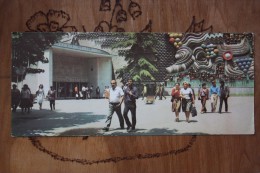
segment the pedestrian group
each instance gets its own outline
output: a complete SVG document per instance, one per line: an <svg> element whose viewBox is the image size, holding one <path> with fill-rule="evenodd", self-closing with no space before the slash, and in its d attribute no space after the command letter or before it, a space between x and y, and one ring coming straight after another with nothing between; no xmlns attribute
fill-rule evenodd
<svg viewBox="0 0 260 173"><path fill-rule="evenodd" d="M218 108L218 113L222 114L222 109L223 101L225 104L225 112L228 112L228 99L230 95L230 92L229 87L225 86L225 83L222 79L220 82L220 87L216 86L216 81L212 81L212 85L211 85L210 89L207 88L206 83L203 83L201 88L198 89L198 98L201 102L201 109L200 113L203 114L203 113L207 113L206 103L210 98L211 104L211 112L216 112L217 106L218 98L220 99L219 110ZM172 90L172 94L171 92L172 97L171 102L172 100L172 111L175 112L176 117L175 121L179 123L179 115L181 108L184 113L185 111L186 121L189 122L191 121L189 120L191 111L195 104L195 96L193 88L192 90L190 84L186 82L183 83L183 88L180 88L180 84L176 83L175 87Z"/></svg>
<svg viewBox="0 0 260 173"><path fill-rule="evenodd" d="M109 108L108 115L106 121L106 126L102 129L105 131L109 131L109 130L114 112L116 112L119 120L120 128L125 130L124 122L126 122L126 130L130 132L135 130L136 124L136 99L138 99L138 90L133 84L133 79L128 79L127 83L122 87L117 86L116 80L111 80L111 87L105 86L103 97L109 100ZM171 92L172 112L175 112L175 121L177 122L181 121L179 116L181 109L185 114L186 122L190 123L190 115L193 110L195 103L195 95L194 90L188 82L183 82L183 86L181 89L180 83L176 83ZM216 112L218 99L220 100L218 112L222 114L222 109L223 101L225 104L225 111L228 112L228 99L230 94L230 90L221 79L219 88L216 84L216 81L212 81L212 84L209 90L204 82L198 90L198 98L201 102L201 107L200 114L207 113L206 103L210 98L211 104L211 112ZM27 84L24 84L21 90L17 89L17 85L13 84L11 92L11 96L12 104L11 102L12 111L16 112L17 107L20 106L23 114L25 112L30 113L30 110L33 105L34 99L30 89ZM44 91L44 86L40 84L35 96L38 104L39 104L39 110L42 110L42 105L45 99L49 100L50 106L50 110L55 110L56 91L51 85L46 97ZM89 87L83 86L81 92L83 99L92 98L93 86ZM164 84L159 84L156 88L154 100L159 96L159 99L166 98L163 94L164 92ZM147 96L147 87L144 83L142 93L142 100ZM77 84L74 89L76 99L78 99L80 94ZM97 98L100 98L100 89L97 85L96 94ZM124 108L122 115L121 106L124 101ZM129 110L131 113L131 122L129 119L128 114Z"/></svg>

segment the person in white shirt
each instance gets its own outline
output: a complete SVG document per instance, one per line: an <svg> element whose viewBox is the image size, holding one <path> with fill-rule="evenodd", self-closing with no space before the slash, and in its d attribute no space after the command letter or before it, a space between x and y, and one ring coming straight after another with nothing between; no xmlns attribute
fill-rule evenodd
<svg viewBox="0 0 260 173"><path fill-rule="evenodd" d="M184 88L181 89L180 93L182 100L182 111L185 112L186 118L186 120L189 124L190 120L189 122L190 113L192 108L192 104L194 104L194 96L191 88L188 88L188 83L186 82L184 82L183 85Z"/></svg>
<svg viewBox="0 0 260 173"><path fill-rule="evenodd" d="M113 80L111 82L111 88L109 89L109 93L106 93L107 96L109 100L109 111L108 116L106 122L106 127L103 128L104 131L109 131L109 128L111 124L113 114L116 112L118 117L121 129L124 129L124 121L121 110L121 105L123 101L124 95L124 93L121 87L118 87L116 82L117 81Z"/></svg>
<svg viewBox="0 0 260 173"><path fill-rule="evenodd" d="M83 96L83 99L86 99L86 88L83 84L81 92Z"/></svg>

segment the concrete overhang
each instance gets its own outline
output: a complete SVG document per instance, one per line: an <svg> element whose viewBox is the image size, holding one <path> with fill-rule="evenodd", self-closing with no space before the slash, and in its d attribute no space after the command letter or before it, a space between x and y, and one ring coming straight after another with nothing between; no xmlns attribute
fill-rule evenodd
<svg viewBox="0 0 260 173"><path fill-rule="evenodd" d="M52 48L54 54L58 54L66 56L71 56L71 57L75 56L79 57L90 58L102 57L107 58L112 58L113 55L103 50L95 48L83 46L74 45L63 43L57 43L53 45Z"/></svg>

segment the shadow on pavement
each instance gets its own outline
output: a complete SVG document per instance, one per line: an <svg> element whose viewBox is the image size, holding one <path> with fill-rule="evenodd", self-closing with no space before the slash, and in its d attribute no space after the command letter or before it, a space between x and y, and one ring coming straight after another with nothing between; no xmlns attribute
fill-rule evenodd
<svg viewBox="0 0 260 173"><path fill-rule="evenodd" d="M99 130L100 132L100 128L83 128L79 129L75 129L69 130L59 134L59 136L96 136L98 132Z"/></svg>
<svg viewBox="0 0 260 173"><path fill-rule="evenodd" d="M89 123L96 122L102 119L106 118L106 115L95 115L91 112L71 112L73 113L58 112L47 110L34 110L29 114L21 114L20 112L12 113L12 136L42 136L48 134L48 131L53 130L54 128L73 127L71 126L81 125Z"/></svg>
<svg viewBox="0 0 260 173"><path fill-rule="evenodd" d="M149 130L147 129L136 129L132 131L128 132L125 130L124 132L120 131L122 132L117 131L119 132L106 133L102 133L102 135L107 136L107 135L112 136L145 136L150 135L148 136L159 135L176 135L178 131L179 130L174 129L160 128L154 128Z"/></svg>
<svg viewBox="0 0 260 173"><path fill-rule="evenodd" d="M189 124L185 121L187 120L179 120L178 124L179 123L183 123L182 122ZM190 123L195 123L199 121L196 120L190 120Z"/></svg>

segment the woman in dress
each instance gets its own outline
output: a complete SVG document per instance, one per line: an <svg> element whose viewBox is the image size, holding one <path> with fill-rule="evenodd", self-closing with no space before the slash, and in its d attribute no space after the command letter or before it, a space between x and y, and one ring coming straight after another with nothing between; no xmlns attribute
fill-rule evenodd
<svg viewBox="0 0 260 173"><path fill-rule="evenodd" d="M39 105L39 109L42 110L42 105L45 95L43 88L43 85L41 84L40 83L39 88L36 93L37 99L37 101Z"/></svg>
<svg viewBox="0 0 260 173"><path fill-rule="evenodd" d="M199 93L197 94L199 94L199 98L201 101L202 106L201 111L202 114L206 112L207 112L206 106L206 102L209 98L209 91L206 87L206 83L203 83L202 86L203 87L199 89Z"/></svg>
<svg viewBox="0 0 260 173"><path fill-rule="evenodd" d="M185 111L186 118L186 122L191 122L189 121L190 113L192 108L192 104L195 104L194 97L193 93L191 88L188 88L188 83L186 82L184 82L183 85L184 88L181 89L180 93L182 100L182 109L184 113Z"/></svg>
<svg viewBox="0 0 260 173"><path fill-rule="evenodd" d="M176 117L175 121L178 122L179 122L179 115L181 104L180 88L180 84L178 83L177 82L175 86L172 90L172 94L171 92L172 97L171 102L172 100L172 112L175 112Z"/></svg>

